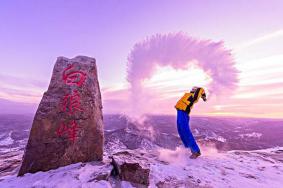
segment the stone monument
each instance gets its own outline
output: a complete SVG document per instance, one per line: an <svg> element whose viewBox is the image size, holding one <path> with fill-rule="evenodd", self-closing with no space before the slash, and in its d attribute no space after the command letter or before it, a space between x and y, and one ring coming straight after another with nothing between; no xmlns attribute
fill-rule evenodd
<svg viewBox="0 0 283 188"><path fill-rule="evenodd" d="M59 57L56 62L48 89L44 94L38 108L34 118L28 142L25 151L21 167L18 175L21 176L27 173L34 173L38 171L46 171L74 163L81 162L98 161L103 159L103 145L104 141L102 107L101 96L98 80L96 62L94 58L82 56L78 56L72 59L63 57Z"/></svg>

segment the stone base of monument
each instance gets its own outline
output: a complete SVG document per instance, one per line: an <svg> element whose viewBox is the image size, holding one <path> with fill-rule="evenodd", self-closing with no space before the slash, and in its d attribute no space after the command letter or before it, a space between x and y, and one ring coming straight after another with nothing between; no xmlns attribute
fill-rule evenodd
<svg viewBox="0 0 283 188"><path fill-rule="evenodd" d="M18 175L20 176L26 173L34 173L40 171L46 171L71 164L80 162L99 161L103 159L103 147L104 139L103 124L101 96L98 79L96 63L94 58L82 56L78 56L72 59L63 57L59 57L56 62L53 71L51 80L47 91L44 93L34 118L28 142L25 151L22 164Z"/></svg>

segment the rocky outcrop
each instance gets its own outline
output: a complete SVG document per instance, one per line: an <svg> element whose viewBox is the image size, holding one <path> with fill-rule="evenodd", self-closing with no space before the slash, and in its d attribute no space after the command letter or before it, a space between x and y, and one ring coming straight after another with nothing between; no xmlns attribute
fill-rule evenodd
<svg viewBox="0 0 283 188"><path fill-rule="evenodd" d="M32 127L20 170L18 175L22 175L29 172L32 173L39 171L45 171L78 162L85 162L98 160L102 160L103 156L103 144L104 140L102 114L102 110L101 95L98 81L96 63L95 59L83 56L78 56L72 59L61 57L58 58L54 68L50 84L41 101L38 108L33 121Z"/></svg>
<svg viewBox="0 0 283 188"><path fill-rule="evenodd" d="M113 166L112 175L115 176L119 177L120 180L131 182L131 183L140 185L147 186L149 185L150 165L148 160L138 155L141 153L137 154L133 154L135 153L127 151L122 151L124 152L119 152L112 155L111 157L112 161L111 163Z"/></svg>

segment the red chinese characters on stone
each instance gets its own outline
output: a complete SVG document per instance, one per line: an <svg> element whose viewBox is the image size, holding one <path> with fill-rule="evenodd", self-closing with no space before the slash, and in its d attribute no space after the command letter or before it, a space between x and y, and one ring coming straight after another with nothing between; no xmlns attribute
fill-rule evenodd
<svg viewBox="0 0 283 188"><path fill-rule="evenodd" d="M77 90L74 90L74 92L70 94L66 94L62 99L61 103L59 104L61 105L60 108L63 112L66 112L72 115L77 111L82 111L81 107L80 96Z"/></svg>
<svg viewBox="0 0 283 188"><path fill-rule="evenodd" d="M76 137L78 129L78 126L75 120L72 120L71 123L67 124L63 123L61 123L59 127L56 131L57 136L60 136L67 135L69 140L73 142L75 142Z"/></svg>
<svg viewBox="0 0 283 188"><path fill-rule="evenodd" d="M60 110L68 114L69 115L73 115L77 112L79 112L83 111L81 107L81 98L79 92L75 89L69 94L64 95L59 105ZM73 85L79 87L85 82L86 77L86 73L83 72L79 70L74 70L73 65L69 65L68 67L64 69L62 77L63 81L68 85ZM69 140L74 143L75 142L78 130L78 125L76 121L74 120L69 121L71 122L66 123L62 122L56 131L57 136L60 136L67 135Z"/></svg>
<svg viewBox="0 0 283 188"><path fill-rule="evenodd" d="M63 73L63 77L62 77L64 81L67 85L76 85L80 87L84 82L86 78L86 73L83 72L78 70L73 70L73 65L69 65L66 69L64 69Z"/></svg>

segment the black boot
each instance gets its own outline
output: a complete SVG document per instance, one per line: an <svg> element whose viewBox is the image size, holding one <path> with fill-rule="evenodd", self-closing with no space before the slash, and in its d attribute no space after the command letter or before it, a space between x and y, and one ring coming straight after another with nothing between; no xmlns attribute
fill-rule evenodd
<svg viewBox="0 0 283 188"><path fill-rule="evenodd" d="M201 155L201 153L199 152L192 152L192 155L190 157L191 159L195 159Z"/></svg>

